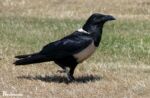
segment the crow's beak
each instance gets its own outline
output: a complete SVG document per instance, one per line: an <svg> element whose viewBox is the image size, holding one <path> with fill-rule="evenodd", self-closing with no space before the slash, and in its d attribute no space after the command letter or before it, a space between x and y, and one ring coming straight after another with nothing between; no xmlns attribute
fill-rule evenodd
<svg viewBox="0 0 150 98"><path fill-rule="evenodd" d="M107 21L114 20L116 20L113 16L109 15L107 15L103 18Z"/></svg>

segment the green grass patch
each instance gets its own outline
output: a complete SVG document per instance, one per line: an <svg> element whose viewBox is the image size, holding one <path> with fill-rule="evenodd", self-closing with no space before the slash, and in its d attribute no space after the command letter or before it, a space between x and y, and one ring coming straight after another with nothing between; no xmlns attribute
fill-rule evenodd
<svg viewBox="0 0 150 98"><path fill-rule="evenodd" d="M42 47L43 46L48 43L59 39L69 34L83 25L85 20L75 20L65 19L61 20L55 19L48 19L43 18L43 19L28 17L0 17L0 48L1 54L6 56L7 57L11 56L9 55L14 55L39 51ZM150 25L150 21L140 20L119 20L111 22L105 24L103 32L102 40L100 46L95 54L90 58L89 62L117 62L126 63L141 64L146 64L150 65L150 33L149 35L150 30L149 25Z"/></svg>

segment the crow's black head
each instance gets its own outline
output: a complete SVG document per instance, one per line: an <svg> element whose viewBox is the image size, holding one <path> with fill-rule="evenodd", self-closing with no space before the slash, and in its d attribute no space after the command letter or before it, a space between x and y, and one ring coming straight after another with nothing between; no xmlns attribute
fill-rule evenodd
<svg viewBox="0 0 150 98"><path fill-rule="evenodd" d="M97 13L95 13L91 15L87 21L87 23L95 25L93 24L103 24L108 21L112 20L116 20L115 19L114 17L110 15L106 15Z"/></svg>
<svg viewBox="0 0 150 98"><path fill-rule="evenodd" d="M113 20L115 20L115 18L114 17L110 15L106 15L97 13L95 13L91 15L86 22L83 27L83 29L87 31L92 33L93 32L99 32L100 28L101 30L105 22Z"/></svg>

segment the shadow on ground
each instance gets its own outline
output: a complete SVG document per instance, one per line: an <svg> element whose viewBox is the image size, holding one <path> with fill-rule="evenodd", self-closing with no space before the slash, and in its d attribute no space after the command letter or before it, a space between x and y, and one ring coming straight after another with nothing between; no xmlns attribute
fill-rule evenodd
<svg viewBox="0 0 150 98"><path fill-rule="evenodd" d="M16 78L21 79L36 80L40 80L45 82L49 82L62 83L67 83L67 81L66 77L62 76L55 75L51 76L46 76L48 75L44 76L39 75L35 76L31 76L27 75L29 76L19 76ZM101 79L102 79L102 77L95 75L87 75L83 76L75 77L75 79L74 83L84 83L98 81Z"/></svg>

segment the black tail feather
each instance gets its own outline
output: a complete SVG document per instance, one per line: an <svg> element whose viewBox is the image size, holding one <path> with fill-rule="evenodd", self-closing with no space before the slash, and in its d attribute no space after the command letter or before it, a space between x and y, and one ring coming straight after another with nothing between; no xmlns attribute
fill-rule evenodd
<svg viewBox="0 0 150 98"><path fill-rule="evenodd" d="M39 55L37 54L39 53L36 53L32 54L28 54L15 56L15 58L21 59L24 58L31 56Z"/></svg>
<svg viewBox="0 0 150 98"><path fill-rule="evenodd" d="M35 56L31 56L24 58L20 59L14 62L15 65L25 65L29 64L40 63L45 61L49 61L51 60L47 57L43 55L33 55Z"/></svg>
<svg viewBox="0 0 150 98"><path fill-rule="evenodd" d="M19 56L16 56L14 57L19 59L29 57L31 55L17 55Z"/></svg>

